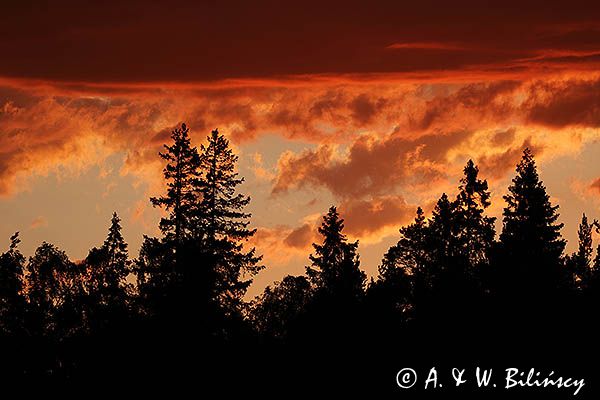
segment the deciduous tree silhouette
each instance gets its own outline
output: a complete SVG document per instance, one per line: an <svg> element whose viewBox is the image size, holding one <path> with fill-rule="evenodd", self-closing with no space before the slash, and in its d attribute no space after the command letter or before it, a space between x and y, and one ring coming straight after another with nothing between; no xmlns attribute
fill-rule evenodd
<svg viewBox="0 0 600 400"><path fill-rule="evenodd" d="M33 333L38 335L69 336L81 327L81 307L79 303L83 296L82 268L71 262L65 252L44 241L36 250L35 255L31 257L27 265L27 290L26 294L33 319L32 323Z"/></svg>
<svg viewBox="0 0 600 400"><path fill-rule="evenodd" d="M264 291L255 301L252 310L252 320L256 329L268 338L286 339L290 333L290 330L298 329L297 324L301 323L301 317L306 311L312 296L311 286L305 276L292 276L288 275L280 281L266 287Z"/></svg>
<svg viewBox="0 0 600 400"><path fill-rule="evenodd" d="M59 376L67 376L77 363L77 358L82 355L77 350L69 349L70 342L75 340L83 334L85 312L84 267L71 262L65 252L44 241L36 250L34 256L30 257L26 270L26 297L28 301L28 308L26 316L26 327L35 345L33 353L35 361L29 366L34 372Z"/></svg>

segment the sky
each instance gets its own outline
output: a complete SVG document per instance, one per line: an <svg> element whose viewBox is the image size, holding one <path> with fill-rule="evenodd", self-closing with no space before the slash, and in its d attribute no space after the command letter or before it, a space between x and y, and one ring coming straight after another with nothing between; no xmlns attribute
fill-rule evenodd
<svg viewBox="0 0 600 400"><path fill-rule="evenodd" d="M226 135L239 157L239 172L246 180L239 190L251 196L252 226L258 229L251 243L264 257L265 270L255 278L249 297L286 275L303 273L321 216L335 204L346 221L346 232L351 240L360 240L361 267L372 277L385 250L399 239L398 228L412 220L419 204L428 212L443 192L455 197L463 166L472 158L493 192L490 214L501 218L504 195L524 146L534 151L541 175L553 202L559 205L569 252L575 248L577 227L583 211L591 218L600 218L600 6L597 2L509 1L405 1L234 2L230 1L108 1L92 5L77 1L36 2L4 0L0 8L0 244L7 248L11 234L20 230L23 252L30 256L44 239L57 245L77 261L104 240L113 210L123 218L123 233L135 258L144 234L157 236L160 213L147 199L164 191L158 152L173 128L186 121L194 144L200 145L213 128Z"/></svg>

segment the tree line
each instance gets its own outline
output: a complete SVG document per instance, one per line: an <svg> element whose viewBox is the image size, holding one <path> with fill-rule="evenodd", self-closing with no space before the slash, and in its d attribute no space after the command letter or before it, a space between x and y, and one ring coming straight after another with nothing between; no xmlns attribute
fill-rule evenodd
<svg viewBox="0 0 600 400"><path fill-rule="evenodd" d="M114 212L104 244L91 250L82 262L73 262L62 250L44 241L28 260L19 250L19 233L11 237L8 250L0 256L0 338L5 355L2 368L14 377L74 379L93 374L156 374L186 357L196 356L201 363L219 364L227 371L250 351L257 359L268 354L286 363L280 351L289 352L298 359L305 354L335 354L338 367L353 354L380 354L381 347L409 358L437 351L446 354L459 347L461 357L473 356L492 339L497 357L509 349L533 348L519 345L524 334L540 347L540 354L559 341L580 340L587 325L594 323L600 296L600 246L594 258L592 234L600 225L582 215L577 252L566 254L558 211L539 176L532 151L525 149L504 199L501 233L495 234L495 218L486 214L491 203L488 185L473 161L466 162L456 196L442 194L428 218L420 206L412 223L399 229L399 241L384 254L376 276L369 280L361 269L357 242L349 241L344 232L344 221L334 205L323 218L305 274L285 277L269 286L251 302L243 300L254 276L263 268L262 257L246 244L256 231L249 227L251 215L244 211L251 198L237 191L244 180L236 171L237 158L225 137L215 129L198 149L191 144L188 127L184 124L172 131L171 141L159 155L164 162L165 193L149 201L166 212L159 223L160 237L145 236L137 258L131 259L122 233L120 217ZM270 362L270 376L281 376ZM377 348L368 352L366 343L376 343ZM255 371L255 379L269 379Z"/></svg>

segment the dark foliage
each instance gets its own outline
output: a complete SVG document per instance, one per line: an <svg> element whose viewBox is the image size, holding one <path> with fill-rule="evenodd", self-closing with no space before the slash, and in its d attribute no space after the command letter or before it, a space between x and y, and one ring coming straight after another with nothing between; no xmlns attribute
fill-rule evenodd
<svg viewBox="0 0 600 400"><path fill-rule="evenodd" d="M344 221L333 205L323 218L305 276L288 276L268 287L253 301L245 301L246 290L262 267L261 258L246 244L256 231L249 227L250 215L244 211L251 198L237 192L244 180L235 172L237 159L224 136L214 130L199 150L192 145L185 123L172 134L173 143L162 154L167 193L150 201L166 213L160 222L161 238L145 237L137 258L131 261L116 212L112 218L106 240L80 263L71 262L63 251L44 241L28 261L18 250L18 233L11 238L8 250L0 256L0 337L4 352L3 375L21 380L54 380L62 382L117 382L125 377L143 385L197 378L202 387L218 388L223 393L250 392L252 388L284 389L297 384L294 377L303 375L301 388L328 387L334 392L394 392L393 375L400 366L479 362L498 364L507 361L544 363L551 357L569 362L595 359L598 353L596 341L579 342L594 325L600 303L600 246L594 259L592 234L599 224L583 215L579 230L578 251L565 256L558 211L540 180L532 153L526 148L505 198L501 235L496 241L495 219L486 215L492 197L473 160L467 162L454 199L443 193L428 218L420 206L412 223L399 229L400 239L384 255L375 278L368 283L360 266L357 242L349 241L344 232Z"/></svg>

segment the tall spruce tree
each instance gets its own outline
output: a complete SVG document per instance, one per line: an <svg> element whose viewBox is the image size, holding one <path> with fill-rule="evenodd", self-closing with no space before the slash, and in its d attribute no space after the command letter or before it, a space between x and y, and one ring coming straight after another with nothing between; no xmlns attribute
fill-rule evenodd
<svg viewBox="0 0 600 400"><path fill-rule="evenodd" d="M435 286L439 281L443 281L443 273L449 270L449 264L455 256L458 256L457 237L456 233L458 225L455 220L455 204L450 202L446 193L443 193L434 208L431 219L428 223L427 242L427 251L429 251L433 259L429 270L431 284Z"/></svg>
<svg viewBox="0 0 600 400"><path fill-rule="evenodd" d="M254 247L248 250L244 249L244 243L254 235L257 230L248 228L251 214L244 212L245 207L250 203L250 197L236 192L237 188L244 181L236 171L237 157L229 146L229 141L216 130L213 130L206 145L201 145L199 167L201 174L196 187L200 201L195 209L194 225L198 230L196 236L200 238L206 258L212 271L210 275L214 281L214 288L207 288L216 295L221 306L227 311L238 311L243 302L243 297L252 281L252 277L263 268L259 263L263 256L257 256Z"/></svg>
<svg viewBox="0 0 600 400"><path fill-rule="evenodd" d="M367 297L372 312L381 314L379 318L385 323L392 323L400 318L406 319L412 317L415 301L415 295L421 292L423 287L427 285L427 276L430 259L426 246L427 224L422 208L418 206L415 218L413 223L400 228L401 239L386 252L379 267L377 280L371 283L368 288Z"/></svg>
<svg viewBox="0 0 600 400"><path fill-rule="evenodd" d="M494 226L495 218L484 215L485 209L491 205L487 181L478 178L479 169L470 159L463 170L464 175L460 181L459 192L455 201L454 208L455 215L454 219L457 227L457 240L460 253L466 257L471 271L477 266L488 263L489 252L494 242L495 231Z"/></svg>
<svg viewBox="0 0 600 400"><path fill-rule="evenodd" d="M22 332L24 320L25 304L25 299L23 295L23 277L25 258L18 249L18 245L20 242L18 231L10 239L10 246L7 252L3 253L0 257L0 335L18 335Z"/></svg>
<svg viewBox="0 0 600 400"><path fill-rule="evenodd" d="M187 275L200 263L200 257L190 255L189 249L192 245L198 247L196 234L199 229L198 222L195 218L200 202L199 184L201 176L199 155L196 147L192 147L188 127L183 122L181 127L173 130L171 135L172 143L164 145L165 151L158 154L166 163L163 172L167 188L166 193L161 197L149 199L153 206L163 208L169 214L160 220L159 227L163 235L161 239L153 238L145 236L134 268L137 276L139 296L139 310L161 318L171 315L188 306L187 302L189 293L183 290Z"/></svg>
<svg viewBox="0 0 600 400"><path fill-rule="evenodd" d="M90 322L95 325L107 325L111 319L125 317L128 300L129 284L125 281L130 272L127 245L121 233L121 221L116 212L114 212L111 221L107 237L102 246L91 250L86 259L87 275L86 285L90 306Z"/></svg>
<svg viewBox="0 0 600 400"><path fill-rule="evenodd" d="M167 182L167 194L157 198L151 198L151 204L163 208L170 213L168 217L162 218L160 222L160 228L166 240L180 244L183 240L191 235L194 228L192 220L192 216L199 202L197 188L200 175L199 169L200 159L196 148L191 146L188 128L184 122L180 128L175 128L172 132L171 137L174 142L170 145L164 145L166 151L159 154L167 163L163 171L164 177Z"/></svg>
<svg viewBox="0 0 600 400"><path fill-rule="evenodd" d="M314 253L309 256L312 265L305 269L309 280L319 295L339 299L343 301L352 302L362 297L366 278L365 274L359 268L360 264L357 252L358 242L348 242L346 237L343 233L344 221L339 215L335 206L332 206L323 218L323 222L318 231L323 237L323 244L313 244Z"/></svg>
<svg viewBox="0 0 600 400"><path fill-rule="evenodd" d="M561 263L561 256L566 243L562 238L560 231L564 224L557 222L559 217L558 206L553 206L542 182L539 177L532 152L528 148L523 151L523 156L516 169L516 174L509 188L509 193L503 197L507 203L503 213L503 230L500 237L501 251L503 255L502 270L504 278L501 283L518 290L520 294L526 293L534 298L535 293L552 291L565 285L565 275Z"/></svg>
<svg viewBox="0 0 600 400"><path fill-rule="evenodd" d="M422 274L426 268L428 255L425 246L427 223L422 208L418 206L413 224L399 228L401 237L399 241L387 251L378 270L379 273L378 280L387 280L392 279L397 274L397 270L402 270L403 274L412 275Z"/></svg>
<svg viewBox="0 0 600 400"><path fill-rule="evenodd" d="M595 223L590 223L585 213L584 212L578 230L578 250L574 253L565 257L565 264L571 277L570 282L573 287L580 289L586 288L590 283L592 272L592 259L593 247L592 231Z"/></svg>
<svg viewBox="0 0 600 400"><path fill-rule="evenodd" d="M591 269L589 279L588 289L592 296L596 298L596 299L600 299L600 244L598 244L596 248L596 253L591 264ZM596 232L596 233L600 233L600 223L595 220L592 225Z"/></svg>

